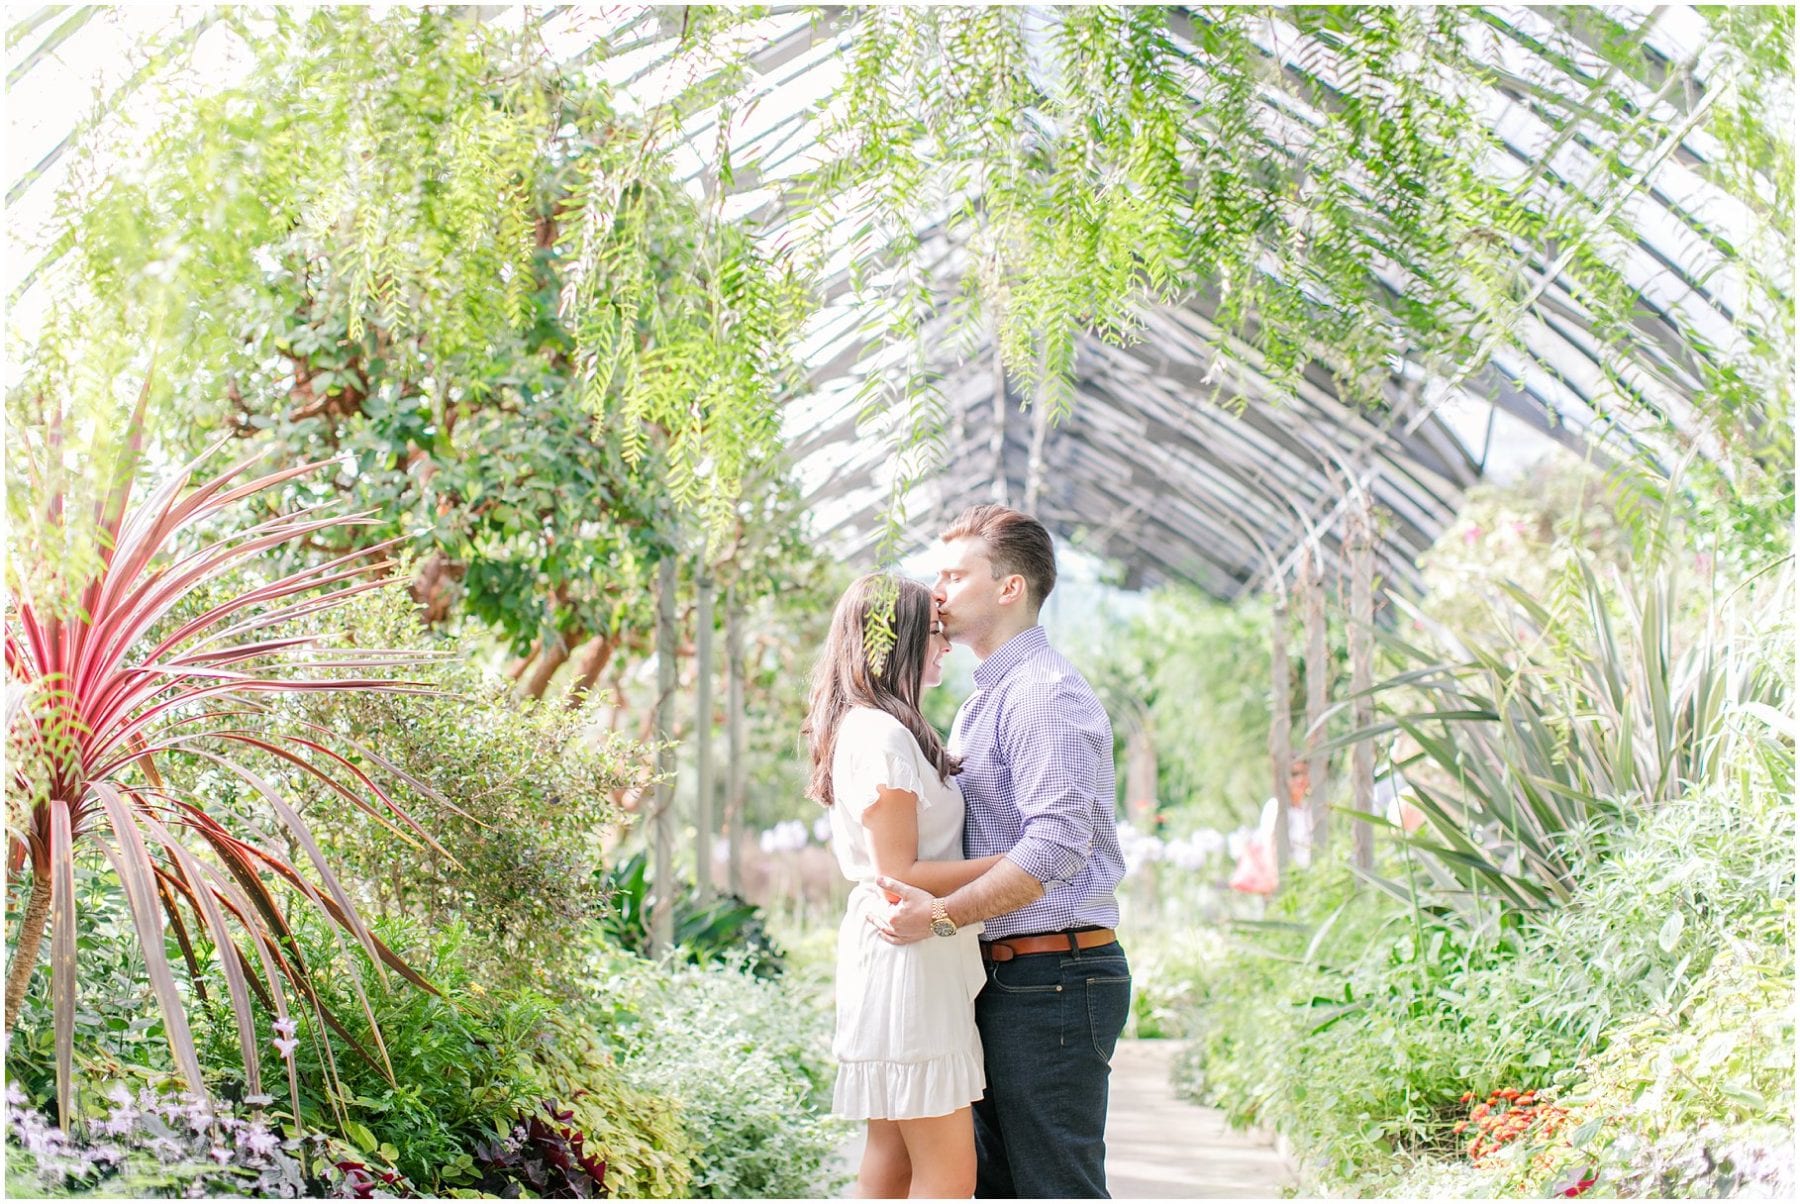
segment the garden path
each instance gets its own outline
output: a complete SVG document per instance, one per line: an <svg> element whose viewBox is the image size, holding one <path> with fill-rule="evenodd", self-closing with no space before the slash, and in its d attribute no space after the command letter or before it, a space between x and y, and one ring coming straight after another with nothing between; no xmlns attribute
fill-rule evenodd
<svg viewBox="0 0 1800 1204"><path fill-rule="evenodd" d="M1230 1130L1221 1112L1178 1099L1169 1083L1170 1064L1181 1043L1169 1041L1122 1039L1114 1055L1107 1135L1108 1186L1113 1197L1121 1199L1232 1198L1278 1198L1293 1181L1292 1170L1267 1140ZM839 1150L836 1169L852 1174L861 1154L861 1136ZM852 1190L847 1186L841 1194L847 1198Z"/></svg>

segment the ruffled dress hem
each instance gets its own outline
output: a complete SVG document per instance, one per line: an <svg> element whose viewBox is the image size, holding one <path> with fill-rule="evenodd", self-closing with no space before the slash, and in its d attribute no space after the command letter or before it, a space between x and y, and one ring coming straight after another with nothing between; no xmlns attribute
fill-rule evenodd
<svg viewBox="0 0 1800 1204"><path fill-rule="evenodd" d="M833 1093L833 1113L843 1118L902 1120L947 1115L982 1098L986 1086L982 1056L973 1051L961 1050L915 1062L882 1060L840 1061Z"/></svg>

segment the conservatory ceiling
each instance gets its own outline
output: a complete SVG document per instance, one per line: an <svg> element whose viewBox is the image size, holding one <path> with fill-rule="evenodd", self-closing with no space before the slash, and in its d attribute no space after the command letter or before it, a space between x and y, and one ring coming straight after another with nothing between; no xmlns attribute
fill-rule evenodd
<svg viewBox="0 0 1800 1204"><path fill-rule="evenodd" d="M1186 580L1223 599L1266 585L1272 566L1286 576L1311 531L1336 560L1347 493L1365 488L1385 515L1377 538L1390 581L1416 580L1415 558L1446 528L1468 487L1555 445L1606 457L1635 450L1648 412L1685 431L1707 352L1681 331L1701 331L1713 348L1731 347L1741 283L1716 245L1752 228L1747 214L1700 171L1716 150L1685 116L1705 87L1706 63L1691 80L1668 69L1702 41L1702 18L1684 5L1645 11L1605 5L1621 22L1648 23L1642 69L1622 73L1570 31L1528 8L1492 8L1481 23L1492 73L1485 114L1508 153L1491 167L1500 180L1535 171L1538 190L1578 189L1595 171L1580 119L1557 128L1544 116L1547 95L1573 110L1604 87L1674 133L1629 204L1638 239L1623 267L1644 301L1633 363L1604 362L1579 306L1555 278L1541 279L1519 352L1505 350L1445 378L1410 362L1394 366L1383 412L1343 404L1318 365L1294 388L1279 388L1256 372L1253 358L1213 324L1214 296L1144 313L1141 338L1127 347L1083 340L1072 415L1051 425L1002 381L992 347L954 333L946 302L960 273L960 245L939 226L920 232L935 255L947 311L926 345L939 347L944 443L939 470L909 497L910 533L922 545L948 512L972 501L1001 500L1036 511L1060 537L1119 566L1127 585ZM100 95L106 104L152 103L122 48L156 43L193 67L230 78L233 39L204 9L42 9L9 28L9 228L43 223L81 104L37 102ZM849 283L847 246L828 270L823 304L804 337L807 388L787 405L785 438L816 533L848 558L872 555L895 474L894 444L881 434L898 414L858 423L858 384L911 350L870 346ZM787 187L821 160L812 118L839 80L840 12L779 8L745 32L752 69L725 140L739 169L726 211L781 239ZM606 74L626 105L657 106L677 85L670 59L682 26L678 8L485 7L476 10L485 21L535 20L551 50ZM721 133L710 110L692 120L674 157L693 189L704 189ZM1299 72L1304 36L1271 14L1261 46L1282 71ZM1291 92L1269 102L1282 121L1306 121ZM1172 36L1191 47L1193 14L1171 10ZM1623 386L1639 398L1630 412L1608 401ZM1329 58L1313 54L1306 70L1329 72ZM13 263L15 281L37 265Z"/></svg>

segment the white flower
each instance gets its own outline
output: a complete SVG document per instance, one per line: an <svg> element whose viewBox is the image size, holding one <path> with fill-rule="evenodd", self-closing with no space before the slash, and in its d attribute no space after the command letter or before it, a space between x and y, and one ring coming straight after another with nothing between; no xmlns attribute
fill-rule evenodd
<svg viewBox="0 0 1800 1204"><path fill-rule="evenodd" d="M267 1157L272 1154L280 1147L280 1137L261 1124L249 1126L238 1137L238 1147L257 1157Z"/></svg>
<svg viewBox="0 0 1800 1204"><path fill-rule="evenodd" d="M294 1055L298 1045L297 1040L292 1038L275 1038L273 1044L284 1058L291 1059Z"/></svg>
<svg viewBox="0 0 1800 1204"><path fill-rule="evenodd" d="M1246 826L1238 829L1229 834L1226 839L1226 847L1229 856L1234 860L1240 857L1244 848L1256 834L1256 828Z"/></svg>
<svg viewBox="0 0 1800 1204"><path fill-rule="evenodd" d="M273 1022L273 1027L282 1037L289 1038L294 1037L297 1031L297 1021L288 1016L284 1016Z"/></svg>
<svg viewBox="0 0 1800 1204"><path fill-rule="evenodd" d="M759 844L764 854L771 854L797 852L807 847L810 839L806 823L797 819L783 820L773 827L762 832L759 837Z"/></svg>

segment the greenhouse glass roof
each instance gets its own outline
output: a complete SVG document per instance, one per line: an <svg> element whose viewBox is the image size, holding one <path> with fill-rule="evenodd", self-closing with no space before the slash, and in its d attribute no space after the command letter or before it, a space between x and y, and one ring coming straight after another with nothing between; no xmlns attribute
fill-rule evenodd
<svg viewBox="0 0 1800 1204"><path fill-rule="evenodd" d="M949 298L963 267L963 235L943 220L918 231L946 302L928 337L943 403L944 444L935 474L909 498L912 533L923 544L945 513L973 500L1001 500L1033 511L1070 543L1120 565L1127 585L1183 580L1228 599L1288 571L1312 531L1335 557L1346 494L1364 488L1388 517L1378 537L1391 581L1412 581L1417 558L1449 524L1466 489L1555 445L1607 459L1654 448L1658 426L1709 445L1691 409L1710 359L1731 352L1744 337L1737 319L1753 295L1730 249L1762 236L1757 217L1708 171L1718 152L1696 115L1707 105L1711 61L1688 50L1706 43L1704 19L1688 6L1596 9L1641 35L1641 52L1624 69L1576 23L1527 7L1495 6L1466 13L1486 71L1476 106L1504 150L1485 165L1496 180L1528 186L1547 203L1589 187L1603 167L1593 150L1622 110L1659 138L1622 203L1637 240L1610 252L1642 300L1629 363L1604 348L1553 262L1528 262L1539 278L1517 342L1453 370L1407 361L1391 364L1384 411L1342 401L1323 366L1278 385L1216 320L1220 298L1204 294L1144 313L1139 339L1121 347L1090 336L1080 342L1073 413L1054 425L1016 393L990 346L954 336ZM39 264L24 258L66 177L64 151L83 122L154 101L150 65L228 81L242 67L228 30L206 7L37 9L9 28L8 202L16 329L29 327ZM749 67L726 129L711 106L696 113L673 142L673 161L697 196L715 184L721 151L737 166L725 210L777 245L790 236L795 183L822 161L816 118L842 80L842 10L779 8L734 33ZM897 467L889 415L859 422L858 382L911 352L872 343L850 277L856 245L846 237L826 264L820 306L801 342L807 386L786 405L784 437L816 534L848 558L872 553ZM648 113L693 80L694 63L675 54L683 30L679 8L476 7L482 20L535 22L550 52L610 80L622 105ZM1281 73L1305 73L1330 85L1343 64L1271 9L1258 41L1277 78L1265 94L1269 138L1299 154L1318 115L1278 83ZM1195 10L1169 10L1175 44L1195 51ZM1398 266L1380 284L1397 296L1408 284Z"/></svg>

